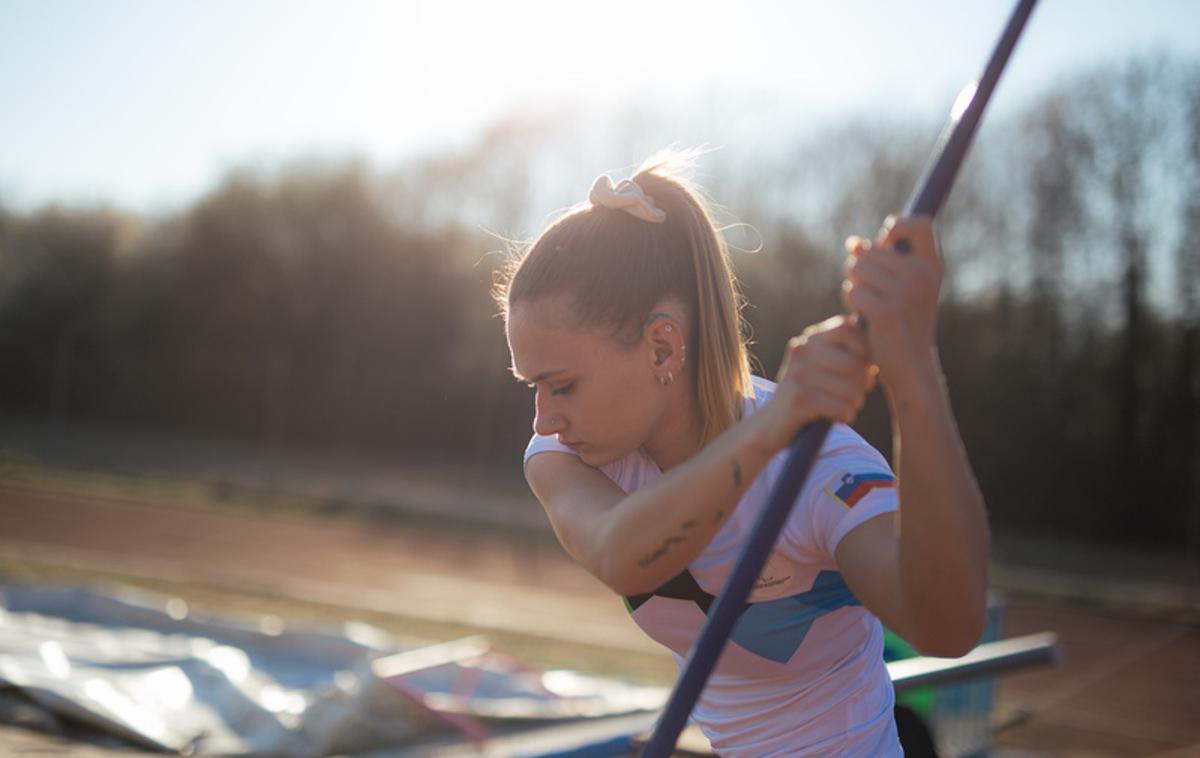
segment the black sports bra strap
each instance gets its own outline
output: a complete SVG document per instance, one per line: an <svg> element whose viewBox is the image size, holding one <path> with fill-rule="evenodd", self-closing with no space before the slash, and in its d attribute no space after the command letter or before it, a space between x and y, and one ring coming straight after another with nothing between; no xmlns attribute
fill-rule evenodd
<svg viewBox="0 0 1200 758"><path fill-rule="evenodd" d="M706 615L716 597L704 591L689 571L685 570L650 593L635 595L626 598L631 610L635 610L654 596L693 601Z"/></svg>

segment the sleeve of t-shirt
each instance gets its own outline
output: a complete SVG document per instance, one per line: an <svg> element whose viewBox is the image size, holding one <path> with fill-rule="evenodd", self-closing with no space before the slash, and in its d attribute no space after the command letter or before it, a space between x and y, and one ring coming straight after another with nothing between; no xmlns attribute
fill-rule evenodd
<svg viewBox="0 0 1200 758"><path fill-rule="evenodd" d="M839 543L854 528L879 515L898 510L899 506L895 476L884 457L849 428L835 425L802 490L796 514L788 523L788 536L818 554L833 560Z"/></svg>
<svg viewBox="0 0 1200 758"><path fill-rule="evenodd" d="M625 457L599 467L598 470L627 492L637 488L648 474L644 469L633 466L627 466ZM559 443L556 437L534 434L526 448L524 456L524 464L528 462L533 456L545 452L562 452L579 457L579 453Z"/></svg>
<svg viewBox="0 0 1200 758"><path fill-rule="evenodd" d="M532 437L525 450L523 461L526 462L533 456L539 453L546 452L562 452L574 455L579 454L559 442L555 436L534 434Z"/></svg>

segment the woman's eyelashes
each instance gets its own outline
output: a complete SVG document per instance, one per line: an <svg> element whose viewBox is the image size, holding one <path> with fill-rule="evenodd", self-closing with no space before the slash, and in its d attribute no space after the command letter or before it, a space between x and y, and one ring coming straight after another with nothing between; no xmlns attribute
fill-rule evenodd
<svg viewBox="0 0 1200 758"><path fill-rule="evenodd" d="M575 384L574 382L570 382L552 390L552 394L558 396L564 396L570 394L574 388Z"/></svg>
<svg viewBox="0 0 1200 758"><path fill-rule="evenodd" d="M575 382L571 382L556 388L551 389L552 394L556 396L564 396L570 394L573 390L575 386ZM533 383L527 383L527 387L536 391L537 385Z"/></svg>

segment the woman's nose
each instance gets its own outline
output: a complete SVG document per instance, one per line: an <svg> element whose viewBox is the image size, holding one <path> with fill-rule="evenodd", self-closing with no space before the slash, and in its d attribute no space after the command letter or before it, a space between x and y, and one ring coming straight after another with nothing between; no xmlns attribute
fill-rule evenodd
<svg viewBox="0 0 1200 758"><path fill-rule="evenodd" d="M546 436L558 433L564 429L566 425L562 416L558 414L543 400L542 393L538 392L535 402L535 417L533 423L533 429L536 434Z"/></svg>

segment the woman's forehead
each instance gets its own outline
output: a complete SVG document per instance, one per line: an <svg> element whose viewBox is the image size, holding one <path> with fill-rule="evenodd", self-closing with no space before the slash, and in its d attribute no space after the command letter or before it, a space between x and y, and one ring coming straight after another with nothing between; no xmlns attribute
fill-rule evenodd
<svg viewBox="0 0 1200 758"><path fill-rule="evenodd" d="M573 321L573 314L568 299L563 296L549 296L530 301L524 300L510 306L508 319L510 323L514 321L534 323L556 328L564 328Z"/></svg>
<svg viewBox="0 0 1200 758"><path fill-rule="evenodd" d="M521 303L511 308L506 321L506 330L511 347L528 349L546 343L553 343L570 338L565 309L550 303L540 301L533 303Z"/></svg>
<svg viewBox="0 0 1200 758"><path fill-rule="evenodd" d="M547 372L572 370L594 363L600 355L613 351L617 346L614 340L601 330L581 328L575 325L565 305L542 301L531 303L522 303L510 309L506 325L513 372L520 379L532 379Z"/></svg>

